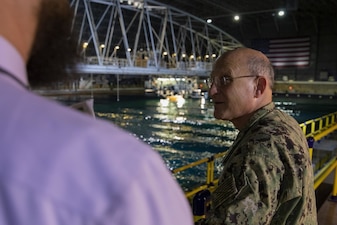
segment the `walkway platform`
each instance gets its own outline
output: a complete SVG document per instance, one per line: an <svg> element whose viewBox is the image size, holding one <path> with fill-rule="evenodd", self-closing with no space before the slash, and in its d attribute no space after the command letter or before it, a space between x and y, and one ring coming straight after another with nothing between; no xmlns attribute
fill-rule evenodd
<svg viewBox="0 0 337 225"><path fill-rule="evenodd" d="M330 197L332 193L333 184L334 180L334 176L335 172L333 171L327 178L324 183L321 184L316 190L316 199L318 214L318 225L337 225L337 202L333 201L330 201ZM314 147L313 163L315 163L315 169L321 169L318 167L323 167L325 162L328 161L337 155L337 132L335 131L327 136L327 137L317 142L315 142Z"/></svg>
<svg viewBox="0 0 337 225"><path fill-rule="evenodd" d="M330 201L329 198L331 194L332 186L331 184L323 183L322 183L318 189L316 191L316 198L318 213L318 224L321 225L336 225L337 223L337 202Z"/></svg>

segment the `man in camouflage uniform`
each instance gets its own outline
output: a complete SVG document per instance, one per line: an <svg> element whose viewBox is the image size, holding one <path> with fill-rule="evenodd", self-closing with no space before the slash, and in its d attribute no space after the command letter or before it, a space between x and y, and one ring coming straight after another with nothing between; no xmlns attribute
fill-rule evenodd
<svg viewBox="0 0 337 225"><path fill-rule="evenodd" d="M240 132L237 138L223 160L224 169L219 181L219 185L212 195L212 208L205 220L199 222L199 224L224 224L228 225L235 224L270 224L277 225L288 224L297 225L301 224L306 225L317 224L316 204L314 188L313 170L309 156L307 142L297 122L292 117L277 109L272 101L272 90L274 79L274 71L267 57L260 52L246 48L240 48L223 54L216 62L210 78L210 95L214 102L214 118L231 121Z"/></svg>

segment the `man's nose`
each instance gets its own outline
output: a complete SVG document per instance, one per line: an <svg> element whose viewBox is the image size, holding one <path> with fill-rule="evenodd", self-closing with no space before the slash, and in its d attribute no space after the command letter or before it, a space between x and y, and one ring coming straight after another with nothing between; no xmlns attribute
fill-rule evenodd
<svg viewBox="0 0 337 225"><path fill-rule="evenodd" d="M217 95L218 90L217 92L217 88L216 85L212 84L208 91L209 92L209 96L212 98L216 93Z"/></svg>

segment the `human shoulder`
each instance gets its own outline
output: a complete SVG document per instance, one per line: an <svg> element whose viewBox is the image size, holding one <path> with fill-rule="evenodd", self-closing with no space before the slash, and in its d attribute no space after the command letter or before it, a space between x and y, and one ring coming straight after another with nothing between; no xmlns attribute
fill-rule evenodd
<svg viewBox="0 0 337 225"><path fill-rule="evenodd" d="M74 160L80 161L83 158L92 156L103 161L107 160L112 164L108 167L117 167L121 164L128 162L135 167L148 158L158 158L157 153L149 146L137 138L129 132L122 129L111 122L98 118L94 119L91 116L70 108L56 101L34 94L25 94L16 104L17 110L25 112L25 117L20 119L20 123L26 127L31 127L36 132L29 132L29 129L22 129L23 135L27 140L27 146L32 145L28 143L38 143L38 148L45 148L51 151L63 152L65 154L74 156Z"/></svg>

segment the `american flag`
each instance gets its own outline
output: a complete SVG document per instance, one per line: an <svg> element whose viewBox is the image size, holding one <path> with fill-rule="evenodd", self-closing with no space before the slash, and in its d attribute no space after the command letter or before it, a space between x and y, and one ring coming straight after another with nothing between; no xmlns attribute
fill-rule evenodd
<svg viewBox="0 0 337 225"><path fill-rule="evenodd" d="M253 48L258 50L264 53L269 59L274 67L305 67L309 66L310 60L310 37L301 37L299 38L291 38L269 39L261 39L253 40L252 44Z"/></svg>

